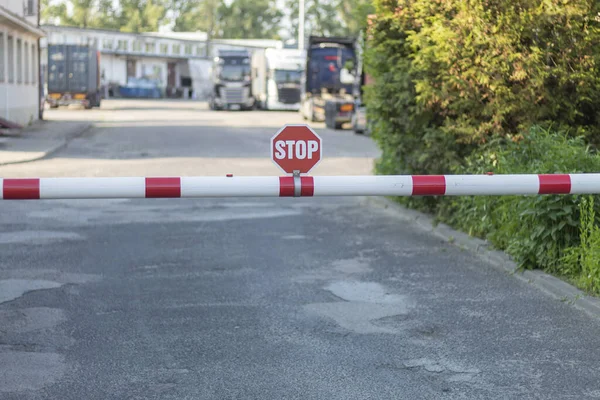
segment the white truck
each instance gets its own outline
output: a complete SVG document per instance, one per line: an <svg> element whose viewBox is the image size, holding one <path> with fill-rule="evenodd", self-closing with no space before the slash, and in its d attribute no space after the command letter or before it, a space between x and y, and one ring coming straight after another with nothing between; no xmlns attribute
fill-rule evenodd
<svg viewBox="0 0 600 400"><path fill-rule="evenodd" d="M212 110L235 109L250 110L254 108L255 104L255 99L252 93L252 87L250 67L250 53L246 50L218 50L218 56L213 60L212 74L212 83L213 87L209 99L209 105Z"/></svg>
<svg viewBox="0 0 600 400"><path fill-rule="evenodd" d="M258 107L262 109L271 110L299 110L300 105L301 85L301 80L306 59L305 51L296 49L281 49L268 48L268 49L255 51L252 58L252 72L253 76L252 83L253 86L252 91L256 98Z"/></svg>

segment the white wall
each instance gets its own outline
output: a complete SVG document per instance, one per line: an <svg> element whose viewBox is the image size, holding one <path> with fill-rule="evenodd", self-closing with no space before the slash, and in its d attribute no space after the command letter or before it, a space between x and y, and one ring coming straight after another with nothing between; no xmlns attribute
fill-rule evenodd
<svg viewBox="0 0 600 400"><path fill-rule="evenodd" d="M127 82L127 62L125 57L106 54L100 54L100 74L104 73L104 78L101 84L116 83L124 86Z"/></svg>
<svg viewBox="0 0 600 400"><path fill-rule="evenodd" d="M27 21L37 26L37 16L38 0L33 0L33 15L29 16L24 13L24 5L27 5L28 1L26 0L3 0L0 2L0 6L1 6L7 9L18 16L27 19Z"/></svg>
<svg viewBox="0 0 600 400"><path fill-rule="evenodd" d="M2 33L4 56L0 61L4 68L4 78L0 77L0 116L14 122L25 125L38 118L39 108L37 50L37 38L33 35L0 25L0 33ZM26 48L28 53L27 57L23 54L22 58L21 83L17 82L18 75L17 66L17 56L14 54L9 57L8 50L8 36L13 36L14 50L15 54L17 50L17 39L21 39L23 44L21 48L24 54ZM9 82L8 71L8 63L13 62L14 74L13 82ZM35 58L32 60L32 45L35 45Z"/></svg>

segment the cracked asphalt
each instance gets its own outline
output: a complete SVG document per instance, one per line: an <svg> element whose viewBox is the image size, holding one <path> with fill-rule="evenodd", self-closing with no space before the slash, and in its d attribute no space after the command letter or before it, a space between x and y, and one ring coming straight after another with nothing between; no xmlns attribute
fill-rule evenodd
<svg viewBox="0 0 600 400"><path fill-rule="evenodd" d="M428 233L403 214L361 198L201 199L18 201L0 202L0 399L574 399L600 398L600 321L495 268L475 256ZM168 101L107 101L99 111L58 110L47 113L51 120L94 120L94 128L51 158L27 164L0 167L0 177L77 176L279 174L269 159L269 139L283 123L301 123L296 113L260 112L210 112L203 103ZM324 157L315 174L368 174L379 151L369 138L331 131L315 125L324 142Z"/></svg>

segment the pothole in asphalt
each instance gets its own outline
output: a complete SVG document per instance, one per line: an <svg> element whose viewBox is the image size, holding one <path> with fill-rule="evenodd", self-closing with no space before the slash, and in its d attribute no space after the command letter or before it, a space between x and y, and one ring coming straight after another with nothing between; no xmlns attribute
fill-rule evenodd
<svg viewBox="0 0 600 400"><path fill-rule="evenodd" d="M16 310L0 310L0 321L2 321L2 330L5 332L12 332L21 333L44 329L50 329L67 320L63 309L43 307L34 307Z"/></svg>
<svg viewBox="0 0 600 400"><path fill-rule="evenodd" d="M398 322L406 317L413 304L407 297L391 293L382 285L375 282L344 281L330 283L325 289L344 301L324 303L315 303L306 305L305 310L333 320L343 328L360 334L381 333L398 333L401 327L385 324L392 319Z"/></svg>
<svg viewBox="0 0 600 400"><path fill-rule="evenodd" d="M18 231L12 232L0 233L0 244L20 244L33 245L48 244L63 241L77 241L84 240L86 237L74 232L52 231Z"/></svg>
<svg viewBox="0 0 600 400"><path fill-rule="evenodd" d="M349 281L341 281L337 282L333 282L324 288L337 296L347 301L354 302L363 302L381 304L391 304L406 305L406 296L402 296L390 293L383 285L375 282Z"/></svg>
<svg viewBox="0 0 600 400"><path fill-rule="evenodd" d="M62 284L58 282L47 280L43 280L35 279L31 280L23 279L8 279L4 280L0 280L0 303L11 301L24 295L25 293L36 290L51 289L60 287Z"/></svg>

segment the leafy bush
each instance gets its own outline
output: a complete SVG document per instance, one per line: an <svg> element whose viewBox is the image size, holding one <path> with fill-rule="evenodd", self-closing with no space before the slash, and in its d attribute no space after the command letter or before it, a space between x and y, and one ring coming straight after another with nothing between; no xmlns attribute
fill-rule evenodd
<svg viewBox="0 0 600 400"><path fill-rule="evenodd" d="M586 196L539 195L535 196L480 196L446 197L439 200L438 218L473 235L486 238L498 248L506 249L520 266L528 268L541 268L555 273L572 275L574 270L564 270L563 265L566 249L579 246L582 226L579 215L580 205ZM534 173L576 173L600 171L600 156L591 152L581 138L573 138L561 133L553 132L534 126L527 134L513 140L498 139L484 146L481 151L468 158L465 166L455 169L456 173L479 174L490 172L501 174Z"/></svg>
<svg viewBox="0 0 600 400"><path fill-rule="evenodd" d="M600 293L600 228L597 224L596 211L593 198L591 196L582 200L580 204L580 245L566 249L565 254L562 260L562 274L569 276L576 277L576 282L580 286L589 291L596 293Z"/></svg>
<svg viewBox="0 0 600 400"><path fill-rule="evenodd" d="M600 142L600 2L589 0L374 0L377 16L371 19L365 64L375 83L365 88L368 117L373 123L373 135L383 152L375 168L381 174L514 173L600 172L600 157L595 154ZM600 291L592 265L597 262L596 255L582 255L600 235L590 227L590 218L582 219L580 210L594 208L595 215L600 215L599 201L582 207L582 196L481 196L477 197L411 197L398 199L405 204L435 213L439 219L475 235L488 238L497 247L507 250L521 266L574 275L588 273L586 288Z"/></svg>
<svg viewBox="0 0 600 400"><path fill-rule="evenodd" d="M384 152L376 170L381 174L404 173L425 174L446 173L462 163L463 158L494 137L509 138L535 125L551 126L568 131L573 136L585 135L588 141L595 144L600 138L600 49L600 3L594 0L534 0L472 0L450 1L410 0L375 0L376 14L370 27L366 66L368 73L374 77L376 83L365 89L370 119L375 121L373 133Z"/></svg>

